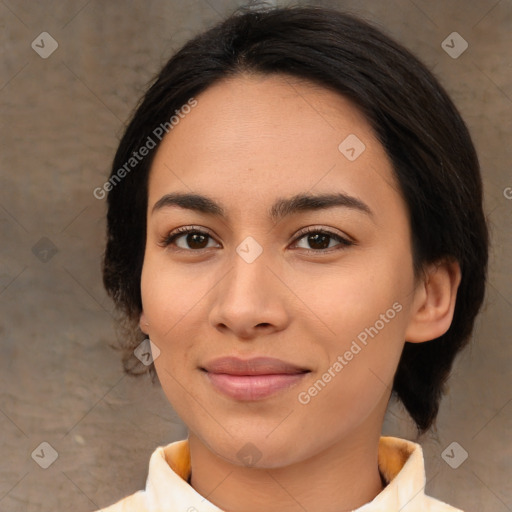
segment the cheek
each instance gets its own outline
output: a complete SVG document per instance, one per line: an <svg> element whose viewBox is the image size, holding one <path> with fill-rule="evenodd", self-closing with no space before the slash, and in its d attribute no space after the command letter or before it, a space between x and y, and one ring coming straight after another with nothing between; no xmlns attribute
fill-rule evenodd
<svg viewBox="0 0 512 512"><path fill-rule="evenodd" d="M342 340L352 339L366 328L373 326L380 316L388 311L392 322L395 329L403 326L402 319L404 315L397 315L392 305L397 302L403 307L412 282L400 261L382 255L373 257L365 257L365 261L344 266L334 267L329 271L321 269L315 272L291 272L284 279L293 284L293 291L303 302L307 316L311 321L311 327L315 326L317 335L324 333L327 339Z"/></svg>
<svg viewBox="0 0 512 512"><path fill-rule="evenodd" d="M206 314L205 303L209 298L208 292L213 289L219 278L214 272L204 268L200 270L192 266L173 264L165 253L148 252L144 262L141 278L141 291L143 308L146 319L149 324L148 333L151 339L160 348L160 355L155 361L155 367L165 392L174 403L183 393L183 386L191 378L190 369L197 365L197 344L204 344L205 340L197 337L208 335L205 326Z"/></svg>
<svg viewBox="0 0 512 512"><path fill-rule="evenodd" d="M153 335L165 339L182 326L178 323L196 307L200 307L199 301L206 292L208 283L197 279L197 274L185 267L179 267L171 264L164 254L154 254L148 253L144 262L141 278L141 292L143 309Z"/></svg>
<svg viewBox="0 0 512 512"><path fill-rule="evenodd" d="M327 375L329 392L319 401L332 400L340 404L346 401L352 401L353 396L360 405L374 403L391 385L404 343L405 331L407 327L410 295L409 290L412 285L412 270L407 272L408 254L380 252L368 257L363 264L337 269L329 274L310 276L295 280L299 296L308 298L307 303L314 314L308 313L311 322L306 322L301 328L312 339L321 340L322 360L318 368L320 378L330 367L336 378ZM343 369L338 365L334 366L341 355ZM353 404L346 409L357 411L358 406ZM309 285L310 295L305 295Z"/></svg>
<svg viewBox="0 0 512 512"><path fill-rule="evenodd" d="M322 417L325 426L330 425L337 431L355 427L360 423L380 404L387 403L386 396L391 391L393 379L403 346L403 338L405 327L405 309L400 302L378 302L367 309L351 305L349 300L345 308L331 325L336 334L323 338L326 354L313 379L301 390L304 394L296 397L308 428L314 428L315 418Z"/></svg>
<svg viewBox="0 0 512 512"><path fill-rule="evenodd" d="M189 364L186 360L189 354L192 337L186 333L187 317L198 297L190 291L193 287L193 281L186 282L185 278L158 263L157 258L149 255L144 262L141 278L141 292L143 309L145 318L149 325L147 331L152 342L156 344L160 351L159 357L154 361L156 370L163 389L169 400L173 400L179 393L180 384L183 380L183 376L179 373Z"/></svg>

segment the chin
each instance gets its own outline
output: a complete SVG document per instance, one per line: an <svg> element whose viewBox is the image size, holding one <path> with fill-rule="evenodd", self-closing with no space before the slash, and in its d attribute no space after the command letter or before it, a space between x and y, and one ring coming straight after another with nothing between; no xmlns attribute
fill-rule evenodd
<svg viewBox="0 0 512 512"><path fill-rule="evenodd" d="M248 434L243 436L229 437L219 444L214 443L208 444L217 455L233 464L241 466L268 469L283 467L298 462L301 458L301 454L297 450L297 442L290 442L286 443L285 439L291 439L288 435L281 438L270 439L267 437L268 433L264 433L260 430L252 435Z"/></svg>

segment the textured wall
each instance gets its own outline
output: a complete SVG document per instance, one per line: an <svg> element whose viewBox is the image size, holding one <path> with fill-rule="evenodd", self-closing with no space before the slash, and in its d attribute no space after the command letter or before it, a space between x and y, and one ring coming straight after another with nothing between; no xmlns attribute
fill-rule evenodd
<svg viewBox="0 0 512 512"><path fill-rule="evenodd" d="M135 380L122 374L118 354L107 345L115 339L110 304L102 288L99 263L103 247L105 202L94 197L92 191L104 182L121 130L145 85L180 43L243 3L231 0L61 1L1 0L0 5L0 113L0 226L3 241L0 245L0 432L0 510L12 512L70 510L84 512L110 503L144 486L148 460L155 446L185 437L186 431L160 391L146 379ZM496 512L512 510L511 432L512 412L510 328L512 315L512 189L510 136L512 119L512 1L405 0L346 2L339 0L316 4L344 7L373 21L416 53L435 71L466 118L480 155L485 183L485 204L493 236L489 286L484 310L478 320L471 346L459 358L439 417L437 433L422 440L427 460L427 492L467 511ZM412 431L399 407L393 407L386 418L385 433L408 436ZM468 452L468 460L453 470L440 455L454 440ZM453 59L440 45L455 30L470 44L463 54ZM58 457L46 470L39 466L52 461L52 450L42 442L50 443Z"/></svg>

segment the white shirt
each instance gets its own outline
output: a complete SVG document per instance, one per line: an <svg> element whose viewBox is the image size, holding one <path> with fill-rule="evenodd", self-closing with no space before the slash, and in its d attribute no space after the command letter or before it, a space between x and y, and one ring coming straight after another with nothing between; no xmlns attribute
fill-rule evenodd
<svg viewBox="0 0 512 512"><path fill-rule="evenodd" d="M201 495L187 482L191 471L188 439L158 447L151 456L145 490L140 490L110 506L97 512L224 512ZM464 512L424 494L425 477L423 453L420 445L403 439L382 436L379 441L378 458L379 469L388 485L370 502L358 508L352 512Z"/></svg>

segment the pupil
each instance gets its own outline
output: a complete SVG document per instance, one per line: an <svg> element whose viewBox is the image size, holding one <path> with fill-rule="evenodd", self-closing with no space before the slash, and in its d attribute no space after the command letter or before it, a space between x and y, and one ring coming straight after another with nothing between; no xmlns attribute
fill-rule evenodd
<svg viewBox="0 0 512 512"><path fill-rule="evenodd" d="M319 234L311 235L309 237L309 242L311 246L315 249L320 249L327 248L329 244L328 241L325 243L326 239L330 238L329 237L329 236L324 234L318 233ZM319 239L323 239L323 243L319 242ZM319 245L321 247L315 247L314 248L315 244Z"/></svg>
<svg viewBox="0 0 512 512"><path fill-rule="evenodd" d="M206 238L205 235L203 235L199 233L192 233L187 236L187 242L191 248L196 243L197 243L201 246L201 242L197 239L204 238L202 246L203 245ZM195 247L198 248L203 248L205 247Z"/></svg>

